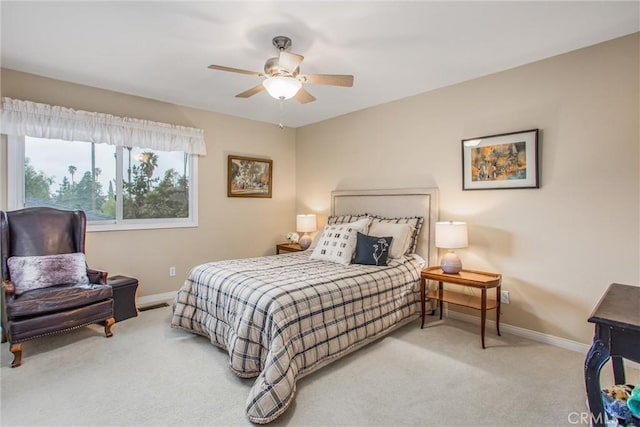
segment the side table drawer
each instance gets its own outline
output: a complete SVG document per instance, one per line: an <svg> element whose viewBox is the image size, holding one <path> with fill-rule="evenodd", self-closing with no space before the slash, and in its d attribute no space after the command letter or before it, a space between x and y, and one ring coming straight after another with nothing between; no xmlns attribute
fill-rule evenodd
<svg viewBox="0 0 640 427"><path fill-rule="evenodd" d="M122 321L132 317L136 317L138 313L135 302L135 297L138 285L138 280L127 276L116 275L107 278L107 284L111 286L113 290L114 308L114 317L116 322Z"/></svg>

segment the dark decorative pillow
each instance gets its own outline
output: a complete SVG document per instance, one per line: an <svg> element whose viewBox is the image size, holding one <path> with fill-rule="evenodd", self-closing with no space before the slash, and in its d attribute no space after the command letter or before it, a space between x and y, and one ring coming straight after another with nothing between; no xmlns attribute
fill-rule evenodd
<svg viewBox="0 0 640 427"><path fill-rule="evenodd" d="M354 263L357 264L382 266L386 266L390 248L393 237L378 237L365 235L359 232L357 234L357 242Z"/></svg>
<svg viewBox="0 0 640 427"><path fill-rule="evenodd" d="M84 253L69 253L67 254L41 256L18 256L10 257L7 261L11 280L15 287L15 294L18 295L31 290L49 287L64 284L88 284L89 282L85 257Z"/></svg>

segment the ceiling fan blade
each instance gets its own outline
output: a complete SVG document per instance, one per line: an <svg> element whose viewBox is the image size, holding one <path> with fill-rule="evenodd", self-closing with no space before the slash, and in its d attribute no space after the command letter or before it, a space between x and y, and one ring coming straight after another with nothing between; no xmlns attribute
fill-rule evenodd
<svg viewBox="0 0 640 427"><path fill-rule="evenodd" d="M301 89L299 89L295 96L295 98L299 103L304 104L315 101L317 99L302 87Z"/></svg>
<svg viewBox="0 0 640 427"><path fill-rule="evenodd" d="M257 72L241 69L223 66L215 65L211 65L207 68L221 71L232 72L243 74L258 76L263 76L263 73Z"/></svg>
<svg viewBox="0 0 640 427"><path fill-rule="evenodd" d="M298 77L300 79L308 83L314 84L329 85L348 87L352 87L353 85L354 77L351 75L341 75L319 74L314 74L310 75L302 75Z"/></svg>
<svg viewBox="0 0 640 427"><path fill-rule="evenodd" d="M280 51L278 62L278 65L291 73L293 73L304 59L302 55L295 54L288 52L284 51Z"/></svg>
<svg viewBox="0 0 640 427"><path fill-rule="evenodd" d="M236 95L235 96L235 97L242 98L247 98L252 96L265 90L265 88L262 84L262 83L254 87Z"/></svg>

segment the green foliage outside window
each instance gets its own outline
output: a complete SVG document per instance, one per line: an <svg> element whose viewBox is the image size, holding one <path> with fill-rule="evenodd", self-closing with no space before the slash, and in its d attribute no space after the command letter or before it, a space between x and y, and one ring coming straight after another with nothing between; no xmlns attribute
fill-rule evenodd
<svg viewBox="0 0 640 427"><path fill-rule="evenodd" d="M187 218L189 214L189 202L188 179L185 166L183 175L172 169L166 170L163 177L154 176L158 163L158 154L146 150L139 157L138 164L131 166L123 183L123 219L181 218ZM75 165L68 165L69 177L64 176L57 192L52 193L51 188L55 178L47 176L44 172L35 169L26 157L25 162L25 206L53 206L69 209L80 209L86 211L91 221L115 219L116 207L115 181L110 180L106 194L102 184L97 179L102 172L98 167L88 171L78 171Z"/></svg>

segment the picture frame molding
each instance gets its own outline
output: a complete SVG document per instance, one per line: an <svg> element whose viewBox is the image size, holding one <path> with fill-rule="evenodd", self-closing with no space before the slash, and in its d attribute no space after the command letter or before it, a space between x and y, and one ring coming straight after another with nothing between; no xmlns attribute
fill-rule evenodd
<svg viewBox="0 0 640 427"><path fill-rule="evenodd" d="M462 191L473 190L514 189L525 189L540 188L540 183L539 174L540 170L539 153L539 128L525 130L464 139L461 141L462 159ZM525 145L525 156L526 166L525 171L526 177L522 179L501 179L473 180L472 159L472 150L482 147L494 145L521 143L522 141ZM469 145L473 141L479 141L474 145Z"/></svg>
<svg viewBox="0 0 640 427"><path fill-rule="evenodd" d="M229 154L227 162L227 196L230 197L266 198L272 198L273 188L273 161L272 159L234 155ZM234 179L233 172L233 167L234 161L247 161L265 164L268 165L268 188L266 192L261 190L255 189L253 192L251 189L244 191L235 190L233 184Z"/></svg>

